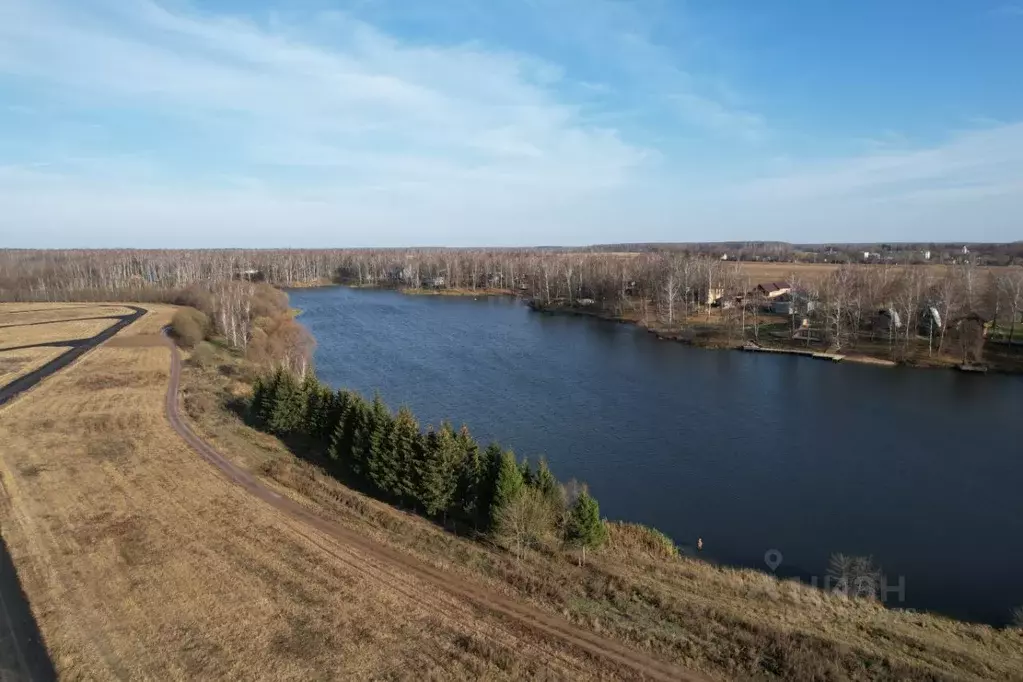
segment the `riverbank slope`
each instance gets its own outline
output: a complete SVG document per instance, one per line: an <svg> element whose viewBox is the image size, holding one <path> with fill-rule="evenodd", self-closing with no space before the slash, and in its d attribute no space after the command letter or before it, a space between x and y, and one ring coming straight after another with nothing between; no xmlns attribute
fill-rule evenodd
<svg viewBox="0 0 1023 682"><path fill-rule="evenodd" d="M215 359L189 364L184 374L185 408L195 428L220 449L289 496L378 541L456 575L477 580L570 619L574 623L648 651L656 657L721 678L848 679L996 679L1010 677L1023 667L1023 639L1017 631L964 623L932 615L890 610L874 600L849 599L754 571L723 568L680 555L662 536L635 525L609 523L610 544L581 563L578 557L549 546L523 552L520 557L501 548L458 537L435 524L346 488L316 467L297 459L280 440L249 428L238 415L249 393L251 372L239 358L214 347Z"/></svg>

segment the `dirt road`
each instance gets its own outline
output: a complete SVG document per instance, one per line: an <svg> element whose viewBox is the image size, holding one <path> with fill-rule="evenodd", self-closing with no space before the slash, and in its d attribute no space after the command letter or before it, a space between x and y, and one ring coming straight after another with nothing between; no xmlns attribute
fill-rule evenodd
<svg viewBox="0 0 1023 682"><path fill-rule="evenodd" d="M459 580L410 556L380 545L368 538L335 524L293 500L282 496L265 486L253 475L237 466L196 435L181 417L178 405L181 364L178 348L165 336L171 351L171 373L165 402L167 417L173 429L205 460L214 466L228 479L277 509L316 530L400 570L515 623L519 627L547 638L554 638L595 658L609 662L609 667L629 673L639 679L670 680L702 680L706 678L682 670L670 664L650 658L617 642L576 627L564 620L488 589Z"/></svg>

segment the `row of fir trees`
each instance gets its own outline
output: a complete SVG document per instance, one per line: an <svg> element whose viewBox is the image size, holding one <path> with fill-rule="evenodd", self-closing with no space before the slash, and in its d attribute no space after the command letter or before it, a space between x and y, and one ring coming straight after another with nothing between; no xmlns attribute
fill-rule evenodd
<svg viewBox="0 0 1023 682"><path fill-rule="evenodd" d="M480 532L496 534L514 506L542 499L552 513L552 528L568 544L585 549L600 546L607 537L596 500L580 485L567 492L542 458L534 470L527 460L518 461L513 452L492 444L483 450L465 426L456 432L447 421L439 428L422 431L414 415L405 406L394 415L377 395L371 402L348 390L334 391L310 375L302 381L282 370L257 378L250 408L251 420L260 428L287 439L298 439L304 447L297 449L322 464L333 477L356 484L379 499L415 509L428 517L454 521Z"/></svg>

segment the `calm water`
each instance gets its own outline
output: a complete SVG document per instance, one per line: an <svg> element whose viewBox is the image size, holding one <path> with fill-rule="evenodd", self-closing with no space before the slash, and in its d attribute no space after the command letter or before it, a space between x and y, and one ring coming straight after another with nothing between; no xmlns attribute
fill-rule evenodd
<svg viewBox="0 0 1023 682"><path fill-rule="evenodd" d="M763 568L766 550L782 552L781 574L806 577L823 574L831 552L872 555L890 577L905 576L905 607L934 609L966 618L1001 622L1023 600L1023 378L835 364L803 358L696 349L658 339L632 327L586 319L535 314L514 300L406 296L391 292L333 288L289 292L318 342L316 360L319 377L337 387L347 386L371 396L377 390L391 407L409 405L423 423L467 423L480 441L496 440L523 455L546 454L558 478L588 481L607 517L654 525L685 546L703 537L706 555L714 560Z"/></svg>

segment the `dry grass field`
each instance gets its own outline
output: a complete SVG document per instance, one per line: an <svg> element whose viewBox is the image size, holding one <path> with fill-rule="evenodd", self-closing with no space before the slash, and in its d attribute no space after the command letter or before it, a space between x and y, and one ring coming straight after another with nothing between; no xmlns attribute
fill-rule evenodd
<svg viewBox="0 0 1023 682"><path fill-rule="evenodd" d="M730 265L737 265L754 283L779 281L813 282L818 281L841 266L825 263L781 263L759 262L737 262ZM915 265L895 267L905 267L923 268L931 277L941 277L946 271L946 267L942 265ZM882 266L867 264L856 264L851 267L867 269L874 269ZM996 268L984 266L979 268L983 273Z"/></svg>
<svg viewBox="0 0 1023 682"><path fill-rule="evenodd" d="M171 308L159 307L117 336L0 410L0 528L59 678L77 680L128 679L434 679L595 678L603 672L594 661L522 633L416 581L283 516L225 480L182 442L164 417L163 402L169 375L169 350L152 335L169 320Z"/></svg>
<svg viewBox="0 0 1023 682"><path fill-rule="evenodd" d="M7 349L44 344L62 344L66 342L89 338L111 326L117 320L111 319L99 319L97 320L79 320L7 327L0 328L0 351Z"/></svg>
<svg viewBox="0 0 1023 682"><path fill-rule="evenodd" d="M478 581L565 617L580 626L623 641L654 656L720 679L859 680L1023 680L1023 631L963 623L938 616L888 609L874 601L851 600L753 571L724 568L673 554L654 535L634 526L611 524L611 545L582 566L558 551L526 552L523 557L448 533L434 524L346 488L316 468L295 458L277 439L247 427L225 404L246 393L245 368L222 352L186 369L184 405L197 430L221 450L265 477L280 491L387 545L471 581Z"/></svg>
<svg viewBox="0 0 1023 682"><path fill-rule="evenodd" d="M70 303L0 303L0 387L39 368L68 350L71 344L79 340L93 336L116 322L111 316L127 315L131 310L118 305L74 304ZM106 319L86 319L82 318L110 318Z"/></svg>
<svg viewBox="0 0 1023 682"><path fill-rule="evenodd" d="M15 325L21 325L45 322L66 321L86 318L119 316L129 314L131 311L123 306L115 304L38 303L24 303L20 304L6 303L0 303L0 328Z"/></svg>
<svg viewBox="0 0 1023 682"><path fill-rule="evenodd" d="M0 349L0 387L4 386L18 378L35 370L68 350L67 347L44 346L40 347L4 351Z"/></svg>

